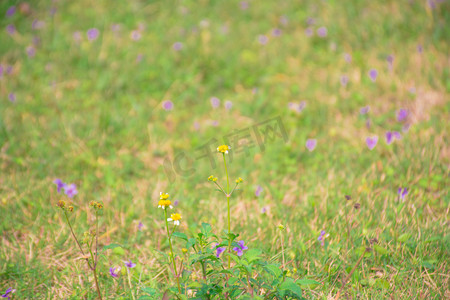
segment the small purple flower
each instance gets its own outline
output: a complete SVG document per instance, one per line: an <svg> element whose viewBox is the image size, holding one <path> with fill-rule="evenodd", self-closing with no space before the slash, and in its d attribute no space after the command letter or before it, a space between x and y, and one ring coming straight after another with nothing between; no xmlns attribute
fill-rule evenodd
<svg viewBox="0 0 450 300"><path fill-rule="evenodd" d="M113 278L117 278L118 277L118 273L119 271L118 269L116 273L116 269L118 268L112 268L112 266L109 270L110 276L115 277Z"/></svg>
<svg viewBox="0 0 450 300"><path fill-rule="evenodd" d="M217 248L216 249L216 257L219 258L219 257L226 249L226 247L219 247ZM219 244L218 243L214 246L217 247Z"/></svg>
<svg viewBox="0 0 450 300"><path fill-rule="evenodd" d="M243 10L247 10L249 8L249 4L248 1L241 1L240 4L240 8Z"/></svg>
<svg viewBox="0 0 450 300"><path fill-rule="evenodd" d="M417 51L418 53L422 53L423 51L423 47L420 43L418 46L417 44Z"/></svg>
<svg viewBox="0 0 450 300"><path fill-rule="evenodd" d="M306 21L307 25L314 25L316 23L314 18L310 17L308 17Z"/></svg>
<svg viewBox="0 0 450 300"><path fill-rule="evenodd" d="M303 111L306 106L306 101L301 101L298 106L297 108L297 112L299 112L299 113Z"/></svg>
<svg viewBox="0 0 450 300"><path fill-rule="evenodd" d="M179 205L179 201L180 200L176 199L173 204L174 206L178 206Z"/></svg>
<svg viewBox="0 0 450 300"><path fill-rule="evenodd" d="M408 116L408 110L402 108L402 109L399 110L397 114L397 120L400 122L405 121Z"/></svg>
<svg viewBox="0 0 450 300"><path fill-rule="evenodd" d="M227 100L224 105L226 110L229 110L227 111L231 110L231 109L233 105L232 101Z"/></svg>
<svg viewBox="0 0 450 300"><path fill-rule="evenodd" d="M162 104L163 109L167 111L169 111L173 110L174 106L173 102L170 100L165 100Z"/></svg>
<svg viewBox="0 0 450 300"><path fill-rule="evenodd" d="M87 30L87 37L89 41L95 41L98 37L100 33L98 29L96 28L92 28Z"/></svg>
<svg viewBox="0 0 450 300"><path fill-rule="evenodd" d="M238 256L242 256L243 254L243 250L247 250L248 248L248 247L244 245L244 241L242 240L238 242L238 247L234 247L233 250L234 251L236 251Z"/></svg>
<svg viewBox="0 0 450 300"><path fill-rule="evenodd" d="M9 24L8 26L7 24L6 30L8 33L8 34L12 35L14 34L16 30L14 25L13 24Z"/></svg>
<svg viewBox="0 0 450 300"><path fill-rule="evenodd" d="M317 144L317 140L315 139L308 139L306 142L306 147L311 153L314 150Z"/></svg>
<svg viewBox="0 0 450 300"><path fill-rule="evenodd" d="M9 97L9 101L14 103L16 101L16 97L14 93L11 92L10 94L9 92L8 99Z"/></svg>
<svg viewBox="0 0 450 300"><path fill-rule="evenodd" d="M265 206L261 208L261 214L265 214L267 211L268 210L267 206Z"/></svg>
<svg viewBox="0 0 450 300"><path fill-rule="evenodd" d="M259 35L258 38L258 40L261 45L265 45L267 44L269 40L267 36L265 35Z"/></svg>
<svg viewBox="0 0 450 300"><path fill-rule="evenodd" d="M378 75L378 71L375 69L371 69L368 74L370 78L373 81L371 82L375 82L376 79Z"/></svg>
<svg viewBox="0 0 450 300"><path fill-rule="evenodd" d="M407 188L399 188L398 190L398 194L401 199L403 200L404 198L408 193L408 192Z"/></svg>
<svg viewBox="0 0 450 300"><path fill-rule="evenodd" d="M144 226L144 224L140 221L139 220L138 229L139 231L143 231L142 230Z"/></svg>
<svg viewBox="0 0 450 300"><path fill-rule="evenodd" d="M386 142L389 146L392 143L393 139L393 135L391 131L387 131L385 135L386 139Z"/></svg>
<svg viewBox="0 0 450 300"><path fill-rule="evenodd" d="M311 37L313 34L313 29L310 27L309 27L305 29L305 33L307 37Z"/></svg>
<svg viewBox="0 0 450 300"><path fill-rule="evenodd" d="M282 33L282 31L278 28L276 28L272 30L272 36L277 37L279 37Z"/></svg>
<svg viewBox="0 0 450 300"><path fill-rule="evenodd" d="M67 185L64 187L65 193L69 198L74 198L72 197L78 193L78 192L76 188L76 185L74 184L69 184L71 185Z"/></svg>
<svg viewBox="0 0 450 300"><path fill-rule="evenodd" d="M129 262L124 262L125 266L128 268L133 268L137 265L134 263L133 264L131 260L127 261Z"/></svg>
<svg viewBox="0 0 450 300"><path fill-rule="evenodd" d="M371 150L376 146L376 145L378 141L378 136L373 136L375 137L367 137L366 139L366 143L370 151Z"/></svg>
<svg viewBox="0 0 450 300"><path fill-rule="evenodd" d="M258 197L260 196L263 190L263 187L259 185L258 185L255 191L255 196Z"/></svg>
<svg viewBox="0 0 450 300"><path fill-rule="evenodd" d="M392 131L392 135L393 135L395 139L399 140L403 137L401 135L398 131L394 131L393 133Z"/></svg>
<svg viewBox="0 0 450 300"><path fill-rule="evenodd" d="M367 129L370 129L371 127L371 120L368 118L366 121L365 125Z"/></svg>
<svg viewBox="0 0 450 300"><path fill-rule="evenodd" d="M360 114L363 115L367 114L370 110L370 106L364 106L366 107L362 107L360 110Z"/></svg>
<svg viewBox="0 0 450 300"><path fill-rule="evenodd" d="M317 33L319 37L323 38L327 36L327 28L323 26L321 28L320 26L317 30Z"/></svg>
<svg viewBox="0 0 450 300"><path fill-rule="evenodd" d="M140 40L142 36L140 32L137 30L133 30L130 34L130 38L134 41L136 41Z"/></svg>
<svg viewBox="0 0 450 300"><path fill-rule="evenodd" d="M6 16L9 17L13 16L14 15L16 11L16 7L14 6L12 6L8 8L6 12Z"/></svg>
<svg viewBox="0 0 450 300"><path fill-rule="evenodd" d="M178 51L182 50L183 46L183 43L179 42L175 42L172 46L173 50Z"/></svg>
<svg viewBox="0 0 450 300"><path fill-rule="evenodd" d="M220 105L220 99L219 99L216 97L212 97L210 100L211 104L214 109L218 108Z"/></svg>
<svg viewBox="0 0 450 300"><path fill-rule="evenodd" d="M33 30L37 30L41 29L45 27L45 22L43 21L37 20L37 19L32 22L32 28Z"/></svg>
<svg viewBox="0 0 450 300"><path fill-rule="evenodd" d="M342 86L345 87L347 86L349 79L347 75L343 75L342 74L341 79L340 81Z"/></svg>
<svg viewBox="0 0 450 300"><path fill-rule="evenodd" d="M26 51L27 55L31 58L35 56L36 52L36 48L33 46L28 46L26 49Z"/></svg>
<svg viewBox="0 0 450 300"><path fill-rule="evenodd" d="M66 186L66 184L60 179L56 179L52 182L55 183L57 186L57 192L60 193L61 191L62 188L63 190Z"/></svg>
<svg viewBox="0 0 450 300"><path fill-rule="evenodd" d="M318 236L318 240L321 244L321 246L324 246L324 237L326 233L325 230L322 230L320 233L319 238Z"/></svg>
<svg viewBox="0 0 450 300"><path fill-rule="evenodd" d="M352 59L352 57L349 53L345 53L344 56L344 58L347 63L351 63Z"/></svg>
<svg viewBox="0 0 450 300"><path fill-rule="evenodd" d="M15 292L15 290L10 287L10 288L7 289L3 295L0 296L3 298L11 299L11 294Z"/></svg>

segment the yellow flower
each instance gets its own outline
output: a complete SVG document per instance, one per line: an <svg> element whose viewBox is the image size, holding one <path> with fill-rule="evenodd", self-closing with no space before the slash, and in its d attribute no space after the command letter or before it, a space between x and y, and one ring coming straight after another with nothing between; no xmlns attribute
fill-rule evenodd
<svg viewBox="0 0 450 300"><path fill-rule="evenodd" d="M236 178L236 183L240 183L244 181L243 180L240 176L237 180Z"/></svg>
<svg viewBox="0 0 450 300"><path fill-rule="evenodd" d="M212 175L208 177L208 181L211 181L216 182L218 178L213 176L214 175Z"/></svg>
<svg viewBox="0 0 450 300"><path fill-rule="evenodd" d="M169 194L160 192L160 200L167 200L169 198Z"/></svg>
<svg viewBox="0 0 450 300"><path fill-rule="evenodd" d="M169 200L160 200L158 203L158 208L166 209L164 208L168 207L172 209L174 207L171 205L171 201Z"/></svg>
<svg viewBox="0 0 450 300"><path fill-rule="evenodd" d="M61 208L64 208L66 203L65 202L64 200L59 200L57 206Z"/></svg>
<svg viewBox="0 0 450 300"><path fill-rule="evenodd" d="M171 214L171 217L166 220L170 222L173 221L174 223L174 225L180 225L180 221L182 217L179 213L174 213L176 214Z"/></svg>
<svg viewBox="0 0 450 300"><path fill-rule="evenodd" d="M228 154L228 150L232 149L231 148L230 146L226 145L222 145L218 147L217 146L217 151L223 153Z"/></svg>

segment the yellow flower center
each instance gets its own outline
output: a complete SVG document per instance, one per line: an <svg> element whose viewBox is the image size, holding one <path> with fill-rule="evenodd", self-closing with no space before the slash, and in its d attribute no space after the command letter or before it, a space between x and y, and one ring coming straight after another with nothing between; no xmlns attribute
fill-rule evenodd
<svg viewBox="0 0 450 300"><path fill-rule="evenodd" d="M176 214L171 214L171 218L173 221L177 221L181 219L182 218L180 214L178 213L174 213Z"/></svg>
<svg viewBox="0 0 450 300"><path fill-rule="evenodd" d="M227 145L222 145L218 147L217 150L219 152L226 153L229 149L230 151L231 147Z"/></svg>
<svg viewBox="0 0 450 300"><path fill-rule="evenodd" d="M160 200L158 203L158 205L162 206L166 206L167 207L171 205L171 201L169 200Z"/></svg>
<svg viewBox="0 0 450 300"><path fill-rule="evenodd" d="M167 200L169 198L169 194L165 193L161 193L160 195L160 199L163 200Z"/></svg>

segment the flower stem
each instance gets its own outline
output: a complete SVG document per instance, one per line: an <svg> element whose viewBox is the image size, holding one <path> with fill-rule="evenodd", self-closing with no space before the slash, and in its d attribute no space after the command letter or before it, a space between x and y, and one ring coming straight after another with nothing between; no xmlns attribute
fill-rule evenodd
<svg viewBox="0 0 450 300"><path fill-rule="evenodd" d="M132 298L135 300L135 298L132 288L130 274L128 266L126 269L127 269L127 273L128 281L130 289L131 295L132 293Z"/></svg>
<svg viewBox="0 0 450 300"><path fill-rule="evenodd" d="M284 272L285 269L285 262L284 249L284 245L283 234L281 230L280 231L280 239L282 251L282 268Z"/></svg>
<svg viewBox="0 0 450 300"><path fill-rule="evenodd" d="M92 270L93 270L95 283L98 296L100 300L102 300L102 298L98 282L96 268L96 264L94 263L94 266ZM91 258L92 261L94 262L94 256L91 249L92 243L91 241L91 244L87 245L89 246L89 250Z"/></svg>
<svg viewBox="0 0 450 300"><path fill-rule="evenodd" d="M171 239L171 235L169 229L167 217L167 209L165 208L164 210L166 227L168 239L169 239L170 251L170 256L172 260L173 264L174 271L177 282L178 288L179 293L181 294L181 290L180 286L179 279L177 272L176 265L174 258L172 244Z"/></svg>
<svg viewBox="0 0 450 300"><path fill-rule="evenodd" d="M74 233L72 226L65 210L64 213L66 220L68 224L73 237L75 240L83 256L85 256L85 254L75 234ZM91 266L88 258L85 258L89 268L92 270L93 270L93 267Z"/></svg>
<svg viewBox="0 0 450 300"><path fill-rule="evenodd" d="M223 152L224 165L227 178L227 191L226 195L227 199L228 217L228 242L229 240L228 247L228 252L231 253L231 218L230 203L229 184L229 178L226 161L225 155ZM228 256L228 268L230 268L231 264L230 256Z"/></svg>

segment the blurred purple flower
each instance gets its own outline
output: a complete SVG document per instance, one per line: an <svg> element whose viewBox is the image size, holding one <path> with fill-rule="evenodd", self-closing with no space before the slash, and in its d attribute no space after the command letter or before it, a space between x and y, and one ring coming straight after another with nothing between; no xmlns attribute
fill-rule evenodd
<svg viewBox="0 0 450 300"><path fill-rule="evenodd" d="M261 45L265 45L267 44L269 40L267 36L265 35L259 35L258 38L258 40Z"/></svg>
<svg viewBox="0 0 450 300"><path fill-rule="evenodd" d="M74 184L69 184L71 185L67 185L63 188L65 189L65 194L70 198L71 198L78 193L77 188L76 190L76 185Z"/></svg>
<svg viewBox="0 0 450 300"><path fill-rule="evenodd" d="M387 131L385 135L386 139L386 142L388 145L392 143L393 139L393 135L392 132L388 131Z"/></svg>
<svg viewBox="0 0 450 300"><path fill-rule="evenodd" d="M324 246L324 237L326 233L325 230L322 230L320 233L319 238L318 236L318 240L321 244L321 246Z"/></svg>
<svg viewBox="0 0 450 300"><path fill-rule="evenodd" d="M11 294L15 292L15 290L10 287L10 288L7 289L3 295L0 296L3 298L11 299Z"/></svg>
<svg viewBox="0 0 450 300"><path fill-rule="evenodd" d="M45 22L43 21L37 20L37 19L32 22L32 28L33 30L37 30L41 29L45 27Z"/></svg>
<svg viewBox="0 0 450 300"><path fill-rule="evenodd" d="M162 104L163 109L167 111L169 111L173 110L174 106L173 102L170 100L165 100Z"/></svg>
<svg viewBox="0 0 450 300"><path fill-rule="evenodd" d="M392 65L394 60L394 56L392 55L388 55L386 59L390 66L391 65Z"/></svg>
<svg viewBox="0 0 450 300"><path fill-rule="evenodd" d="M33 41L33 45L38 46L41 44L41 40L39 36L33 36L32 43Z"/></svg>
<svg viewBox="0 0 450 300"><path fill-rule="evenodd" d="M399 110L397 114L397 120L400 122L405 121L408 116L408 110L402 108L402 109Z"/></svg>
<svg viewBox="0 0 450 300"><path fill-rule="evenodd" d="M143 53L142 55L141 53L137 55L136 60L137 63L141 62L144 56L143 57Z"/></svg>
<svg viewBox="0 0 450 300"><path fill-rule="evenodd" d="M347 86L349 79L347 75L342 75L340 81L342 86L345 87Z"/></svg>
<svg viewBox="0 0 450 300"><path fill-rule="evenodd" d="M261 214L265 214L267 211L268 210L266 206L265 206L261 208Z"/></svg>
<svg viewBox="0 0 450 300"><path fill-rule="evenodd" d="M179 201L180 200L176 199L173 204L174 206L178 206L179 205Z"/></svg>
<svg viewBox="0 0 450 300"><path fill-rule="evenodd" d="M80 31L75 31L73 34L73 38L75 42L79 43L82 39L82 36Z"/></svg>
<svg viewBox="0 0 450 300"><path fill-rule="evenodd" d="M7 65L6 72L8 75L12 74L13 68L13 66L9 65L8 67Z"/></svg>
<svg viewBox="0 0 450 300"><path fill-rule="evenodd" d="M371 125L371 121L369 118L367 119L365 124L367 129L370 129Z"/></svg>
<svg viewBox="0 0 450 300"><path fill-rule="evenodd" d="M313 29L310 27L309 27L305 29L305 33L307 37L311 37L313 34Z"/></svg>
<svg viewBox="0 0 450 300"><path fill-rule="evenodd" d="M100 31L96 28L92 28L87 30L87 37L89 41L94 41L99 37Z"/></svg>
<svg viewBox="0 0 450 300"><path fill-rule="evenodd" d="M345 53L344 55L344 59L347 63L351 63L352 59L352 57L349 53Z"/></svg>
<svg viewBox="0 0 450 300"><path fill-rule="evenodd" d="M434 0L427 0L427 3L429 7L433 10L436 8L436 4Z"/></svg>
<svg viewBox="0 0 450 300"><path fill-rule="evenodd" d="M121 25L119 24L112 24L111 27L111 31L115 32L116 33L121 29Z"/></svg>
<svg viewBox="0 0 450 300"><path fill-rule="evenodd" d="M6 12L6 16L9 17L13 16L14 15L16 11L16 7L14 6L12 6L8 8Z"/></svg>
<svg viewBox="0 0 450 300"><path fill-rule="evenodd" d="M360 114L363 115L367 114L370 110L370 106L364 106L366 107L362 107L360 110Z"/></svg>
<svg viewBox="0 0 450 300"><path fill-rule="evenodd" d="M130 38L134 41L136 41L140 40L142 36L140 32L137 30L133 30L130 34Z"/></svg>
<svg viewBox="0 0 450 300"><path fill-rule="evenodd" d="M57 192L60 193L61 191L62 188L63 190L66 186L66 184L60 179L56 179L52 182L55 183L57 186Z"/></svg>
<svg viewBox="0 0 450 300"><path fill-rule="evenodd" d="M179 51L183 48L183 44L180 42L175 42L172 46L173 50L178 51Z"/></svg>
<svg viewBox="0 0 450 300"><path fill-rule="evenodd" d="M327 28L323 26L321 28L320 26L317 30L317 33L319 37L323 38L327 36Z"/></svg>
<svg viewBox="0 0 450 300"><path fill-rule="evenodd" d="M281 35L282 33L282 31L278 28L276 28L272 30L272 36L277 37Z"/></svg>
<svg viewBox="0 0 450 300"><path fill-rule="evenodd" d="M398 194L401 199L403 200L404 198L408 193L408 192L407 188L399 188L398 190Z"/></svg>
<svg viewBox="0 0 450 300"><path fill-rule="evenodd" d="M16 101L16 97L14 93L10 92L12 93L9 93L8 97L10 102L15 102Z"/></svg>
<svg viewBox="0 0 450 300"><path fill-rule="evenodd" d="M220 123L216 120L212 120L211 123L212 126L217 127L219 124Z"/></svg>
<svg viewBox="0 0 450 300"><path fill-rule="evenodd" d="M371 69L368 74L370 78L373 81L371 82L375 82L376 79L378 75L378 71L375 69Z"/></svg>
<svg viewBox="0 0 450 300"><path fill-rule="evenodd" d="M226 249L226 247L219 247L217 248L216 249L216 257L219 258L219 257ZM216 243L215 247L216 247L220 244Z"/></svg>
<svg viewBox="0 0 450 300"><path fill-rule="evenodd" d="M112 268L112 266L109 270L110 276L115 277L113 278L117 278L118 277L118 273L119 269L117 272L115 272L117 268Z"/></svg>
<svg viewBox="0 0 450 300"><path fill-rule="evenodd" d="M259 185L258 185L255 191L255 196L258 197L260 196L263 190L263 187Z"/></svg>
<svg viewBox="0 0 450 300"><path fill-rule="evenodd" d="M133 268L137 265L136 264L131 262L131 260L127 261L129 262L124 262L124 263L127 268Z"/></svg>
<svg viewBox="0 0 450 300"><path fill-rule="evenodd" d="M51 7L50 11L50 15L52 16L56 14L57 10L57 8L55 7Z"/></svg>
<svg viewBox="0 0 450 300"><path fill-rule="evenodd" d="M140 221L139 220L138 226L138 230L141 231L142 231L142 230L144 226L144 224Z"/></svg>
<svg viewBox="0 0 450 300"><path fill-rule="evenodd" d="M252 88L252 94L254 95L258 92L258 88L257 87L253 87L255 88Z"/></svg>
<svg viewBox="0 0 450 300"><path fill-rule="evenodd" d="M400 140L402 137L400 133L397 131L393 131L395 132L392 132L393 137L398 140Z"/></svg>
<svg viewBox="0 0 450 300"><path fill-rule="evenodd" d="M311 17L308 17L306 21L307 25L314 25L315 23L315 19Z"/></svg>
<svg viewBox="0 0 450 300"><path fill-rule="evenodd" d="M227 111L231 110L231 109L233 105L232 101L227 100L224 105L226 110L229 110Z"/></svg>
<svg viewBox="0 0 450 300"><path fill-rule="evenodd" d="M36 50L34 46L29 46L26 48L26 52L29 57L34 57L36 53Z"/></svg>
<svg viewBox="0 0 450 300"><path fill-rule="evenodd" d="M376 145L378 141L378 136L373 136L375 137L367 137L366 139L366 143L370 151L371 150L376 146Z"/></svg>
<svg viewBox="0 0 450 300"><path fill-rule="evenodd" d="M403 124L402 131L403 132L408 132L410 128L410 124L405 124L404 126Z"/></svg>
<svg viewBox="0 0 450 300"><path fill-rule="evenodd" d="M317 144L317 140L315 139L308 139L306 142L306 147L311 153L314 150Z"/></svg>
<svg viewBox="0 0 450 300"><path fill-rule="evenodd" d="M279 21L282 25L286 26L288 23L288 18L284 15L280 17Z"/></svg>
<svg viewBox="0 0 450 300"><path fill-rule="evenodd" d="M243 10L247 10L249 8L249 4L248 1L241 1L240 4L240 8Z"/></svg>
<svg viewBox="0 0 450 300"><path fill-rule="evenodd" d="M248 247L244 245L244 241L242 240L238 242L238 247L234 247L233 250L234 251L236 251L238 256L242 256L243 254L243 250L247 250L248 248Z"/></svg>
<svg viewBox="0 0 450 300"><path fill-rule="evenodd" d="M14 34L16 30L14 25L13 24L9 24L8 26L7 24L6 30L8 33L8 34L12 35Z"/></svg>
<svg viewBox="0 0 450 300"><path fill-rule="evenodd" d="M220 105L220 99L219 99L216 97L211 97L210 100L211 104L214 109L218 108Z"/></svg>
<svg viewBox="0 0 450 300"><path fill-rule="evenodd" d="M422 53L423 51L423 47L420 43L418 46L417 44L417 49L418 53Z"/></svg>

